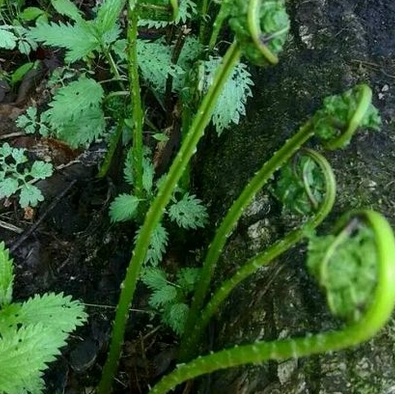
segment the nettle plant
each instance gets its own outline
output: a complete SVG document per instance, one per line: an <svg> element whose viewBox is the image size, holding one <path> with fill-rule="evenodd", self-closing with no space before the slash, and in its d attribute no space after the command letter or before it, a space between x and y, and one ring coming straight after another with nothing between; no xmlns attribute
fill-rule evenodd
<svg viewBox="0 0 395 394"><path fill-rule="evenodd" d="M60 352L60 348L66 345L66 340L71 332L86 321L87 317L82 304L62 294L47 293L42 295L37 295L21 303L14 301L12 296L14 279L13 268L13 262L2 241L0 247L0 382L0 392L7 394L21 394L25 393L38 394L42 392L44 387L43 373Z"/></svg>

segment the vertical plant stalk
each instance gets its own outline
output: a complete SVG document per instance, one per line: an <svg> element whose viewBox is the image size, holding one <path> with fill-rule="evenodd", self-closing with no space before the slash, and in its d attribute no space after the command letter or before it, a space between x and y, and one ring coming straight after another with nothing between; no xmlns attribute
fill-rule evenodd
<svg viewBox="0 0 395 394"><path fill-rule="evenodd" d="M231 234L244 209L249 205L255 195L268 181L277 170L287 162L306 141L314 135L317 120L313 117L300 128L298 132L285 143L262 167L255 175L232 205L217 230L213 240L209 247L206 257L203 263L202 271L195 292L184 330L184 335L181 341L179 356L179 360L183 362L187 361L193 357L195 349L190 348L189 342L191 338L190 334L200 318L200 311L203 307L208 290L216 265L228 238ZM364 115L368 110L371 100L371 91L369 87L361 84L358 104L345 132L347 135L347 143L351 137L349 131L355 132ZM343 141L342 134L335 138L336 146L339 147L338 141ZM330 146L331 141L325 143Z"/></svg>
<svg viewBox="0 0 395 394"><path fill-rule="evenodd" d="M208 46L209 46L209 50L213 50L217 41L220 32L223 24L225 20L229 15L229 7L228 0L223 0L220 5L220 8L213 23L213 26L211 35Z"/></svg>
<svg viewBox="0 0 395 394"><path fill-rule="evenodd" d="M135 196L141 200L144 199L143 180L143 113L141 101L141 95L139 79L137 56L138 15L136 7L134 5L134 1L131 1L128 10L128 21L129 23L127 35L128 43L128 68L129 80L132 104L133 138L132 154L133 168L133 176L134 192Z"/></svg>
<svg viewBox="0 0 395 394"><path fill-rule="evenodd" d="M352 215L364 220L374 233L377 253L377 282L372 299L367 307L366 311L360 320L341 329L303 337L276 340L268 342L260 341L250 345L245 345L231 348L198 358L186 364L180 364L173 372L166 376L151 390L149 394L165 394L179 384L195 377L221 369L233 367L243 364L260 363L270 360L275 360L279 361L294 358L335 351L360 344L372 338L386 323L390 319L395 303L395 288L393 284L395 280L395 240L391 227L384 217L374 211L361 211L352 213ZM350 218L350 214L345 216Z"/></svg>
<svg viewBox="0 0 395 394"><path fill-rule="evenodd" d="M199 11L201 20L199 30L199 38L200 42L204 43L205 42L206 22L208 17L209 17L207 13L208 11L208 0L202 0L201 2L200 13Z"/></svg>
<svg viewBox="0 0 395 394"><path fill-rule="evenodd" d="M326 159L319 153L309 149L305 149L305 154L311 157L317 163L320 168L325 180L326 189L324 198L316 213L298 229L291 232L282 239L278 241L266 250L250 259L245 263L240 265L241 268L229 279L224 281L201 312L196 322L192 332L188 335L189 339L188 343L190 352L196 349L203 332L210 320L217 311L223 302L237 285L245 279L256 272L260 268L268 265L276 258L300 241L306 236L306 232L316 228L327 216L331 211L335 202L336 190L336 183L334 175L330 165Z"/></svg>
<svg viewBox="0 0 395 394"><path fill-rule="evenodd" d="M181 177L188 163L195 151L198 143L204 132L205 128L210 120L215 104L224 85L240 58L241 53L238 45L235 41L227 51L215 75L214 80L203 100L194 119L189 132L185 138L180 149L173 162L168 173L148 211L145 221L141 229L123 282L121 286L121 292L116 312L108 357L104 366L101 380L98 387L98 394L107 394L111 391L112 381L116 371L121 351L126 323L129 315L129 310L133 297L141 268L143 264L152 233L160 221L166 206L170 200L173 191Z"/></svg>

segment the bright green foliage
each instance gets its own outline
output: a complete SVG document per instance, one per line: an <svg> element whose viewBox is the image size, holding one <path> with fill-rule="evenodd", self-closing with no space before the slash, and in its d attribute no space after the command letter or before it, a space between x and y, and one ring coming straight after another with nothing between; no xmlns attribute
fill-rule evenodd
<svg viewBox="0 0 395 394"><path fill-rule="evenodd" d="M47 137L49 133L49 130L46 124L41 122L37 114L37 107L28 107L25 114L20 115L16 120L16 125L20 128L24 129L27 134L32 134L37 131L41 136Z"/></svg>
<svg viewBox="0 0 395 394"><path fill-rule="evenodd" d="M305 215L312 213L319 207L323 199L325 192L325 180L321 171L315 161L307 156L296 157L281 169L277 181L272 189L273 194L283 204L284 208L296 214Z"/></svg>
<svg viewBox="0 0 395 394"><path fill-rule="evenodd" d="M50 108L41 115L41 122L47 122L52 130L56 130L57 137L65 141L72 146L84 145L91 142L103 134L105 129L105 124L104 115L101 106L104 94L103 87L93 79L81 77L79 79L70 83L66 86L58 89L53 99L49 104Z"/></svg>
<svg viewBox="0 0 395 394"><path fill-rule="evenodd" d="M0 48L11 50L17 47L19 51L23 54L27 55L33 50L37 49L37 45L35 41L28 35L28 31L22 26L17 26L2 25L0 28Z"/></svg>
<svg viewBox="0 0 395 394"><path fill-rule="evenodd" d="M350 322L356 321L363 315L365 308L371 299L377 280L377 255L373 231L366 227L356 229L345 229L337 235L315 236L310 239L307 266L310 272L325 291L329 308L334 315Z"/></svg>
<svg viewBox="0 0 395 394"><path fill-rule="evenodd" d="M340 95L336 95L330 96L324 99L323 108L317 112L313 119L315 124L315 134L324 141L333 139L343 132L354 114L359 102L358 86L347 91ZM377 109L371 103L367 112L366 112L360 125L361 128L369 128L375 130L379 130L381 123L381 119Z"/></svg>
<svg viewBox="0 0 395 394"><path fill-rule="evenodd" d="M61 47L66 49L66 62L73 62L85 58L95 51L101 53L107 46L116 41L120 34L120 30L116 22L120 12L124 5L125 1L109 0L105 0L102 4L98 11L97 16L93 21L86 21L81 18L77 9L66 0L57 5L65 14L74 20L75 24L65 23L42 23L30 29L28 35L33 40L42 42L50 46Z"/></svg>
<svg viewBox="0 0 395 394"><path fill-rule="evenodd" d="M187 229L191 228L195 229L199 227L204 227L207 222L208 216L206 209L202 204L202 201L193 195L189 195L189 193L185 193L180 200L171 205L169 209L168 208L168 213L170 220L175 221L179 227Z"/></svg>
<svg viewBox="0 0 395 394"><path fill-rule="evenodd" d="M140 200L136 196L129 194L120 194L114 200L110 207L110 217L113 222L119 222L131 220L135 218L137 214L137 208Z"/></svg>
<svg viewBox="0 0 395 394"><path fill-rule="evenodd" d="M51 361L55 360L55 356L60 353L59 349L66 344L66 340L70 332L85 322L87 316L83 310L82 304L76 301L72 301L70 297L52 293L41 295L37 295L22 303L12 303L13 269L13 262L4 246L2 241L0 247L0 377L0 391L6 394L21 394L25 393L38 394L43 393L44 383L42 378L43 372Z"/></svg>
<svg viewBox="0 0 395 394"><path fill-rule="evenodd" d="M154 267L144 269L141 279L150 289L152 292L149 302L150 306L157 310L161 313L161 318L163 323L171 328L177 335L181 335L183 331L187 315L189 308L187 304L190 296L199 277L200 270L197 268L183 268L178 271L174 283L168 279L168 275L164 270Z"/></svg>
<svg viewBox="0 0 395 394"><path fill-rule="evenodd" d="M51 0L51 4L60 15L64 15L75 21L81 20L82 18L82 14L80 10L78 9L76 5L69 0Z"/></svg>
<svg viewBox="0 0 395 394"><path fill-rule="evenodd" d="M148 263L153 266L157 266L161 262L163 258L163 254L165 253L168 242L168 235L167 231L160 222L153 232L149 241L149 245L145 259L145 263ZM140 228L136 234L135 241L139 234Z"/></svg>
<svg viewBox="0 0 395 394"><path fill-rule="evenodd" d="M35 161L29 170L28 159L25 153L25 149L12 148L7 142L0 147L0 198L9 197L18 192L20 193L19 202L22 208L29 206L36 206L38 202L44 200L42 193L32 182L52 176L53 169L52 164L41 161Z"/></svg>
<svg viewBox="0 0 395 394"><path fill-rule="evenodd" d="M226 83L216 103L214 111L212 116L212 120L218 134L219 135L233 123L238 124L240 119L240 115L245 115L245 106L248 97L252 96L251 86L254 85L246 65L240 62L235 68ZM222 59L219 57L210 57L209 60L201 62L199 76L198 87L202 95L205 94L212 83L215 73Z"/></svg>

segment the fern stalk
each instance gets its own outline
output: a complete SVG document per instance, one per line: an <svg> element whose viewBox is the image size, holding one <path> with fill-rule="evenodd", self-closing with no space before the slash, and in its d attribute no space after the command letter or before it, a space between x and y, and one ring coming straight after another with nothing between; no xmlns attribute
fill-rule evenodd
<svg viewBox="0 0 395 394"><path fill-rule="evenodd" d="M291 232L282 239L279 240L266 250L253 257L243 264L240 265L241 268L229 279L224 281L201 312L192 331L188 333L188 346L189 350L196 349L203 332L210 320L217 311L223 302L237 285L245 279L256 272L260 268L268 265L276 258L299 242L305 237L307 232L317 227L327 216L331 211L334 204L336 193L336 184L334 175L330 165L326 159L319 153L306 148L305 154L309 156L318 164L324 176L326 188L324 200L322 202L316 213L298 229Z"/></svg>
<svg viewBox="0 0 395 394"><path fill-rule="evenodd" d="M374 211L360 211L344 217L348 219L356 217L360 220L364 220L374 234L374 241L377 254L377 283L373 294L366 311L360 319L337 330L301 337L275 340L269 342L259 341L249 345L237 346L198 358L186 364L180 364L173 372L166 376L151 390L149 394L165 394L179 384L195 377L222 369L250 363L260 363L270 360L282 361L291 358L297 358L322 353L335 351L360 344L372 338L386 323L390 319L395 303L395 289L393 285L395 278L395 241L391 227L384 217Z"/></svg>
<svg viewBox="0 0 395 394"><path fill-rule="evenodd" d="M236 224L242 214L244 209L248 206L257 192L266 184L276 171L284 165L296 152L304 143L314 135L317 119L313 117L304 124L294 136L287 140L283 146L267 161L246 186L240 195L234 202L221 223L208 250L206 257L204 261L199 282L197 284L196 289L186 323L184 331L184 335L181 342L179 356L180 361L185 361L192 358L196 349L190 347L190 334L200 318L200 310L202 309L216 265L229 236L231 235ZM341 147L340 143L347 143L361 122L364 116L368 110L371 102L371 91L369 87L361 84L358 88L359 93L358 102L353 115L349 121L346 129L343 133L326 143L327 146L331 146L336 143L336 147ZM343 135L348 136L345 141Z"/></svg>
<svg viewBox="0 0 395 394"><path fill-rule="evenodd" d="M141 99L141 93L139 79L137 56L138 15L134 5L135 2L132 0L128 8L128 18L129 24L127 36L128 42L128 69L130 88L132 103L132 120L134 125L133 130L133 139L132 154L133 168L134 190L134 194L137 198L142 200L144 198L143 179L143 113Z"/></svg>
<svg viewBox="0 0 395 394"><path fill-rule="evenodd" d="M200 106L189 131L183 142L181 147L172 164L168 173L148 211L145 221L141 229L123 282L121 286L121 292L116 312L108 357L104 366L101 380L98 387L98 394L106 394L110 392L121 351L125 328L136 286L149 244L147 241L160 221L166 206L170 200L172 193L195 151L198 143L209 121L216 102L223 87L240 58L241 52L239 47L235 41L228 49L211 85Z"/></svg>

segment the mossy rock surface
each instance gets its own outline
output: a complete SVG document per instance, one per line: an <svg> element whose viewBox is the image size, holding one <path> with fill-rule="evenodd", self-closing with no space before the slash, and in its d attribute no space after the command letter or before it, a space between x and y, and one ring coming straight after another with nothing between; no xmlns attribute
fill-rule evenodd
<svg viewBox="0 0 395 394"><path fill-rule="evenodd" d="M395 106L395 3L391 0L384 0L372 2L355 0L343 1L304 1L288 0L287 5L292 21L290 40L276 67L253 70L255 85L253 99L249 101L246 118L218 139L211 137L199 159L199 175L197 181L206 200L210 201L213 219L217 221L255 172L320 105L324 97L342 92L358 83L365 82L372 86L374 103L379 109L384 123L380 132L360 132L346 149L324 153L334 169L338 185L337 201L332 213L322 226L323 231L330 228L341 213L353 208L371 208L383 213L395 229L395 136L394 132ZM306 272L304 265L306 245L300 245L270 267L259 272L236 289L213 325L211 342L213 350L234 344L249 343L258 339L268 340L330 329L340 325L330 317L325 306L325 301ZM394 337L395 323L391 323L376 338L357 348L335 353L279 363L269 362L259 366L246 366L216 373L202 380L201 393L259 393L263 394L328 393L392 393L395 388ZM295 225L281 217L278 205L264 190L254 201L255 207L246 214L231 239L217 272L219 278L227 278L236 267L256 250L263 234L262 248ZM318 147L313 139L308 145Z"/></svg>

